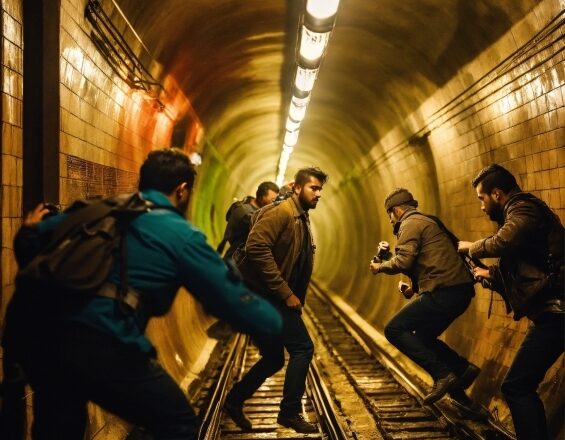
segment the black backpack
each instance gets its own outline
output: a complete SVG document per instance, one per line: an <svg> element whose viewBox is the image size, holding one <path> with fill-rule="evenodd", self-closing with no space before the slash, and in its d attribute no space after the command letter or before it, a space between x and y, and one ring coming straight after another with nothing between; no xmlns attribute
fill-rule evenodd
<svg viewBox="0 0 565 440"><path fill-rule="evenodd" d="M138 193L124 194L98 201L77 201L65 211L67 216L57 225L48 242L26 265L19 270L17 277L20 281L52 287L68 292L90 293L95 294L106 281L115 264L118 263L120 270L120 282L118 299L128 292L127 272L126 234L129 224L140 215L156 208L175 210L172 206L158 206L146 200Z"/></svg>
<svg viewBox="0 0 565 440"><path fill-rule="evenodd" d="M236 208L249 203L254 198L251 196L247 196L242 199L234 201L229 207L225 215L225 220L229 223L231 216ZM216 251L220 254L222 254L224 250L226 245L229 241L228 233L229 235L229 232L227 224L225 229L224 234L221 241L217 246Z"/></svg>
<svg viewBox="0 0 565 440"><path fill-rule="evenodd" d="M126 297L129 290L127 276L126 232L130 223L140 215L156 208L178 211L171 206L156 205L142 198L139 193L122 195L98 201L77 201L65 211L66 217L55 228L46 245L36 250L39 238L34 228L21 228L16 237L14 248L20 269L16 278L16 290L7 308L1 343L4 348L4 378L0 388L0 437L8 439L22 438L25 421L25 400L24 396L26 380L19 364L22 360L27 358L27 344L40 339L45 326L55 324L50 320L57 315L59 300L65 302L66 295L99 294L115 264L120 265L120 285L116 291L120 309L127 313L131 312L132 308ZM53 292L61 293L56 298L52 297Z"/></svg>

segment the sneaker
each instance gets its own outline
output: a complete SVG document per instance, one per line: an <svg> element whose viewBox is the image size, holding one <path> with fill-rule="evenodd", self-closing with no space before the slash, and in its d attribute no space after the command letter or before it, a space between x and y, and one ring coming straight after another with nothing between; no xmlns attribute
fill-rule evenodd
<svg viewBox="0 0 565 440"><path fill-rule="evenodd" d="M236 404L227 399L226 400L223 407L224 410L239 428L240 428L244 431L252 431L252 426L251 422L247 417L243 411L243 404Z"/></svg>
<svg viewBox="0 0 565 440"><path fill-rule="evenodd" d="M458 386L465 390L471 386L480 373L481 369L477 366L473 364L469 363L469 364L459 378Z"/></svg>
<svg viewBox="0 0 565 440"><path fill-rule="evenodd" d="M281 425L294 430L299 433L318 433L319 431L317 425L307 422L304 418L302 414L298 414L291 416L286 416L279 414L277 418L277 423Z"/></svg>
<svg viewBox="0 0 565 440"><path fill-rule="evenodd" d="M437 401L443 397L448 391L455 386L458 380L457 375L450 373L446 376L436 380L433 385L432 389L429 394L424 397L423 402L425 404L431 404Z"/></svg>

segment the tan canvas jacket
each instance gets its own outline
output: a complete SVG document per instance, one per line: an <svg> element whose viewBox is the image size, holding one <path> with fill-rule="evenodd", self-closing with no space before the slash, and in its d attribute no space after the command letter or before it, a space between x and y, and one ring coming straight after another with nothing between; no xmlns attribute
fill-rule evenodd
<svg viewBox="0 0 565 440"><path fill-rule="evenodd" d="M245 252L243 258L234 256L235 261L246 280L258 294L274 295L284 300L293 293L289 287L288 282L299 255L304 237L303 217L305 213L300 206L295 195L281 202L268 205L256 212L252 220L252 226L245 247Z"/></svg>

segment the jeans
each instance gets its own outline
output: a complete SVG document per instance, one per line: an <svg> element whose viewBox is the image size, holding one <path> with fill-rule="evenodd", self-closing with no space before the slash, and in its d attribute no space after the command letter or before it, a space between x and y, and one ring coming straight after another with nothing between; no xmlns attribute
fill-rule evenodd
<svg viewBox="0 0 565 440"><path fill-rule="evenodd" d="M405 306L389 321L385 328L385 335L388 340L403 353L429 373L434 380L444 377L451 372L461 375L470 363L459 355L445 343L437 338L447 329L452 322L466 310L474 294L473 284L461 284L454 286L438 289L433 292L420 295Z"/></svg>
<svg viewBox="0 0 565 440"><path fill-rule="evenodd" d="M302 412L301 400L305 390L306 378L313 355L314 347L305 325L299 312L289 308L283 304L275 304L283 319L283 330L280 338L254 338L254 342L260 350L261 358L244 376L241 381L235 384L229 394L228 399L237 404L242 404L246 399L250 398L263 383L268 378L284 367L285 360L284 355L284 348L289 352L289 359L285 375L282 401L280 407L280 413L285 416L292 416Z"/></svg>
<svg viewBox="0 0 565 440"><path fill-rule="evenodd" d="M200 422L186 397L176 383L154 359L107 336L89 328L73 326L44 338L38 338L23 366L34 392L34 423L32 429L33 440L82 440L87 420L87 402L91 401L133 424L144 427L158 440L196 440Z"/></svg>
<svg viewBox="0 0 565 440"><path fill-rule="evenodd" d="M518 440L549 440L544 407L542 402L537 393L537 389L547 371L558 358L564 350L564 315L556 313L543 313L531 325L525 338L522 343L502 384L501 388L510 410Z"/></svg>

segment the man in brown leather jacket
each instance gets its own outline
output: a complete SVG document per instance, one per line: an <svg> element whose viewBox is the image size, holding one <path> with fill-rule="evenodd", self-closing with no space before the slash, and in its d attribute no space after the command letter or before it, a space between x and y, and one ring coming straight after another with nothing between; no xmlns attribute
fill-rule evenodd
<svg viewBox="0 0 565 440"><path fill-rule="evenodd" d="M532 324L507 373L501 388L511 412L517 437L521 440L540 440L549 439L543 403L536 392L546 372L562 353L564 348L564 331L563 282L564 262L563 258L564 230L559 219L544 202L532 195L521 191L513 175L500 165L493 164L481 170L472 183L481 202L481 208L499 227L498 232L492 236L473 242L463 241L459 243L459 251L478 258L498 257L500 262L485 269L475 269L475 278L489 282L488 286L500 293L513 310L515 321L527 315Z"/></svg>
<svg viewBox="0 0 565 440"><path fill-rule="evenodd" d="M385 200L385 207L398 238L395 248L395 256L387 261L374 261L370 263L370 269L373 274L383 273L392 275L402 273L409 276L412 281L411 289L420 294L396 314L385 326L385 336L393 345L428 372L434 380L433 388L424 398L424 403L429 404L435 402L449 392L458 400L464 399L465 404L471 403L462 391L469 387L478 375L480 370L438 338L469 305L474 294L472 278L459 255L445 228L439 219L420 213L416 208L418 204L409 191L403 188L398 188L391 192Z"/></svg>
<svg viewBox="0 0 565 440"><path fill-rule="evenodd" d="M254 338L262 357L229 392L224 408L237 425L244 430L251 430L252 426L243 411L243 402L252 396L265 380L285 366L284 349L290 355L285 377L283 395L277 422L304 434L318 432L317 427L305 420L302 414L301 400L305 390L306 377L313 354L313 344L301 316L301 310L305 302L306 293L313 267L314 247L308 215L309 209L315 209L320 198L320 193L328 176L318 168L305 168L298 171L295 177L292 196L285 200L268 205L256 212L252 220L252 227L243 252L240 247L234 254L234 259L246 281L255 291L271 301L280 312L283 319L283 336L278 340Z"/></svg>

